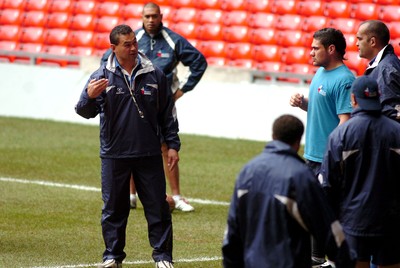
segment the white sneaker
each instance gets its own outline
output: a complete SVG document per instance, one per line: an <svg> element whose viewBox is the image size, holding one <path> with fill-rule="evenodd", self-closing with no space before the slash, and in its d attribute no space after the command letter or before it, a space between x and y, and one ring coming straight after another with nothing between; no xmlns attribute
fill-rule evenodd
<svg viewBox="0 0 400 268"><path fill-rule="evenodd" d="M136 209L137 205L137 199L135 194L131 194L130 197L130 208L132 209Z"/></svg>
<svg viewBox="0 0 400 268"><path fill-rule="evenodd" d="M158 261L157 263L156 261L155 267L158 268L174 268L172 263L168 261Z"/></svg>
<svg viewBox="0 0 400 268"><path fill-rule="evenodd" d="M184 212L189 212L194 211L194 207L189 204L184 198L180 198L179 200L175 202L175 209L180 210Z"/></svg>
<svg viewBox="0 0 400 268"><path fill-rule="evenodd" d="M102 263L98 265L98 268L122 268L122 263L119 262L114 259L109 259L107 260L106 260Z"/></svg>

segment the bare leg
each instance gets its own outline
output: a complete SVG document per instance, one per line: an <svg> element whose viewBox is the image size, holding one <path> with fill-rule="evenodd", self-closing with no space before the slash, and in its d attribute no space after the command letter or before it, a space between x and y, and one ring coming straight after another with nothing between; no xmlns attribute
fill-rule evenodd
<svg viewBox="0 0 400 268"><path fill-rule="evenodd" d="M131 175L130 182L130 205L131 209L135 209L137 205L136 190L134 182L133 175Z"/></svg>
<svg viewBox="0 0 400 268"><path fill-rule="evenodd" d="M181 197L180 192L180 187L179 180L180 182L179 171L179 166L177 163L175 166L171 171L168 167L168 150L167 146L164 142L162 145L162 152L164 164L164 169L166 176L168 180L172 195L173 198L175 202L175 208L182 211L187 212L194 211L194 209L185 199Z"/></svg>
<svg viewBox="0 0 400 268"><path fill-rule="evenodd" d="M170 171L167 164L168 162L168 150L167 146L164 142L162 145L162 152L164 164L164 171L168 180L171 191L171 192L173 196L180 195L179 175L179 166L177 162L176 166L171 170Z"/></svg>

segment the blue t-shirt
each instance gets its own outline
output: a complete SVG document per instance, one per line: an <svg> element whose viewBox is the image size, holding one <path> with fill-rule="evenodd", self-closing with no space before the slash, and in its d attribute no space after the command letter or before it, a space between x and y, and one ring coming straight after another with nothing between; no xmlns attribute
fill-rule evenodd
<svg viewBox="0 0 400 268"><path fill-rule="evenodd" d="M329 71L322 67L318 69L310 84L308 100L307 121L304 157L309 160L321 163L325 152L328 136L335 128L339 123L338 114L351 113L352 109L350 97L350 89L355 77L345 64L340 66Z"/></svg>

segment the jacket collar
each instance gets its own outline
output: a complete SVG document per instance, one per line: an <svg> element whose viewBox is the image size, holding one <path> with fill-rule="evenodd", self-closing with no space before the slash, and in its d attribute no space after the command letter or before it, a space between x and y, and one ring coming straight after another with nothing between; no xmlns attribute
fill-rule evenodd
<svg viewBox="0 0 400 268"><path fill-rule="evenodd" d="M367 70L375 68L381 60L386 54L393 53L394 51L394 49L392 45L391 44L387 44L375 57L375 58L370 61Z"/></svg>
<svg viewBox="0 0 400 268"><path fill-rule="evenodd" d="M154 67L150 60L141 52L139 50L138 54L139 60L139 69L137 73L137 74L150 72L154 70ZM107 60L106 69L114 73L115 73L117 68L119 65L117 62L114 51L113 53L111 53Z"/></svg>

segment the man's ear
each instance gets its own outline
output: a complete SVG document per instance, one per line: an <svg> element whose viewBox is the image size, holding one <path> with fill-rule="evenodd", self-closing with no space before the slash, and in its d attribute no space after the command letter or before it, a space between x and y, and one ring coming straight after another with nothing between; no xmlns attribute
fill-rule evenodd
<svg viewBox="0 0 400 268"><path fill-rule="evenodd" d="M110 47L114 53L116 46L117 45L112 44L111 43Z"/></svg>
<svg viewBox="0 0 400 268"><path fill-rule="evenodd" d="M351 100L351 104L353 108L357 107L358 105L358 104L355 96L352 92L350 96Z"/></svg>

